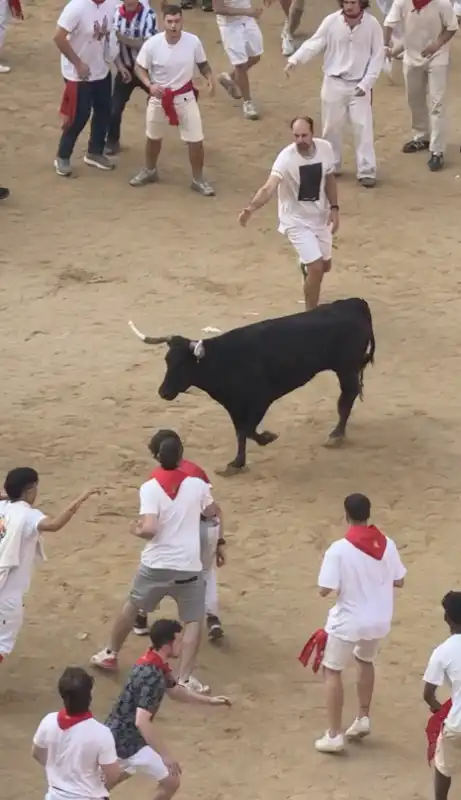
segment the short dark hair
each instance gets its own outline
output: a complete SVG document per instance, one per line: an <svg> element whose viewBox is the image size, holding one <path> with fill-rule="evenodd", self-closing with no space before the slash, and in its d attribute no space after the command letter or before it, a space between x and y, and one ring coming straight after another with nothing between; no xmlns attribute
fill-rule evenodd
<svg viewBox="0 0 461 800"><path fill-rule="evenodd" d="M173 470L177 468L182 460L183 452L183 446L180 438L176 435L175 437L167 437L161 442L158 453L158 460L163 468L167 470Z"/></svg>
<svg viewBox="0 0 461 800"><path fill-rule="evenodd" d="M173 643L176 635L182 632L183 626L178 620L164 619L158 619L151 627L149 633L153 649L158 650L165 645Z"/></svg>
<svg viewBox="0 0 461 800"><path fill-rule="evenodd" d="M371 503L368 497L362 494L356 493L346 497L344 501L344 506L347 516L352 520L356 522L366 523L370 517L371 509Z"/></svg>
<svg viewBox="0 0 461 800"><path fill-rule="evenodd" d="M158 458L160 447L164 440L168 438L177 438L180 442L180 437L175 431L168 429L159 429L154 435L151 439L148 445L149 450L155 458Z"/></svg>
<svg viewBox="0 0 461 800"><path fill-rule="evenodd" d="M461 625L461 591L449 591L444 597L442 601L442 606L444 609L446 614L447 620L456 625Z"/></svg>
<svg viewBox="0 0 461 800"><path fill-rule="evenodd" d="M39 481L39 476L35 469L27 467L20 467L9 470L4 483L4 489L10 501L14 502L19 500L27 489L37 485Z"/></svg>
<svg viewBox="0 0 461 800"><path fill-rule="evenodd" d="M365 10L365 9L370 7L370 3L369 0L360 0L360 4L361 10ZM344 0L338 0L339 5L342 9L344 5Z"/></svg>
<svg viewBox="0 0 461 800"><path fill-rule="evenodd" d="M76 715L84 713L88 711L90 707L92 699L92 691L95 679L82 668L78 667L67 667L61 676L58 683L58 690L64 704L66 711L69 715Z"/></svg>
<svg viewBox="0 0 461 800"><path fill-rule="evenodd" d="M162 14L164 18L168 15L175 16L177 15L182 16L182 9L180 5L166 3L162 3Z"/></svg>
<svg viewBox="0 0 461 800"><path fill-rule="evenodd" d="M306 122L309 126L312 133L314 132L314 123L312 118L308 116L297 116L291 120L290 125L291 130L293 130L294 125L298 120Z"/></svg>

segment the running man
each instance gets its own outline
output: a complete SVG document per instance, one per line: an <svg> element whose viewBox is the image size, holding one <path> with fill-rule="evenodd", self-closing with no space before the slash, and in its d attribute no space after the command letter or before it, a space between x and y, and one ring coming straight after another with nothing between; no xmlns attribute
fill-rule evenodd
<svg viewBox="0 0 461 800"><path fill-rule="evenodd" d="M24 18L23 12L20 0L0 0L0 54L4 44L6 33L6 29L8 22L11 18L18 20L23 20ZM11 67L0 62L0 74L7 74L11 71Z"/></svg>
<svg viewBox="0 0 461 800"><path fill-rule="evenodd" d="M136 62L135 73L148 90L150 97L147 108L146 127L145 165L129 184L137 187L158 182L157 162L161 151L163 138L168 125L178 127L181 140L187 144L192 172L191 188L203 196L214 196L215 192L203 175L204 161L204 137L201 116L193 83L194 72L196 67L207 83L210 96L214 94L215 87L213 75L202 44L198 37L183 30L182 10L179 6L166 4L162 8L164 31L155 35L145 42L138 55Z"/></svg>
<svg viewBox="0 0 461 800"><path fill-rule="evenodd" d="M341 171L343 135L346 118L350 119L354 133L356 148L357 181L364 187L371 188L376 185L376 158L374 144L371 92L384 66L384 42L381 26L375 17L368 12L369 0L339 0L340 10L327 16L313 35L288 60L285 70L288 77L298 65L306 63L324 51L324 78L321 92L323 136L332 146L335 159L335 171L338 176Z"/></svg>
<svg viewBox="0 0 461 800"><path fill-rule="evenodd" d="M134 69L137 56L144 42L156 33L156 14L148 5L144 5L138 0L125 0L116 10L114 22L114 28L119 46L118 70L115 78L112 99L112 109L105 151L107 155L117 155L120 151L120 136L122 119L125 107L129 101L134 90L138 87L148 95L147 87L136 77Z"/></svg>
<svg viewBox="0 0 461 800"><path fill-rule="evenodd" d="M329 613L325 629L327 640L323 658L323 668L329 729L314 745L321 753L336 753L342 751L345 745L342 729L343 695L342 672L353 655L358 671L357 685L358 707L357 717L345 734L348 739L360 739L370 734L370 711L375 677L374 664L380 643L389 633L393 614L394 587L402 587L406 572L394 542L369 523L371 508L370 500L362 494L353 494L345 498L344 506L349 527L345 537L333 543L325 553L318 580L319 592L322 597L327 597L333 592L337 593L337 602Z"/></svg>
<svg viewBox="0 0 461 800"><path fill-rule="evenodd" d="M223 637L224 633L219 616L219 602L216 569L223 566L226 561L224 532L222 512L220 506L216 503L219 514L216 520L201 519L200 526L201 548L201 557L206 587L205 601L208 636L211 641L215 641ZM152 438L148 447L155 460L157 460L161 444L166 438L174 438L180 441L178 434L174 430L160 429ZM196 464L183 458L178 467L189 476L202 479L212 488L211 482L203 469ZM149 634L148 615L141 610L136 619L133 632L140 636ZM150 477L155 477L155 469Z"/></svg>
<svg viewBox="0 0 461 800"><path fill-rule="evenodd" d="M424 699L433 713L440 713L442 707L436 695L437 689L445 683L451 688L451 707L445 706L446 710L437 742L434 761L435 775L435 800L447 800L453 776L461 772L461 591L449 591L443 599L444 619L450 631L450 636L433 651L424 675Z"/></svg>
<svg viewBox="0 0 461 800"><path fill-rule="evenodd" d="M339 226L339 211L333 150L325 139L315 138L313 120L309 117L297 117L290 123L294 141L279 153L267 181L258 191L251 202L239 215L240 224L245 227L254 212L268 203L277 191L278 197L279 232L287 237L297 253L303 277L303 286L306 311L318 306L323 275L331 269L332 239Z"/></svg>
<svg viewBox="0 0 461 800"><path fill-rule="evenodd" d="M95 667L113 671L118 669L118 655L135 622L139 611L152 612L166 595L172 597L177 603L180 618L184 624L178 683L191 691L207 693L209 688L192 675L198 653L205 614L205 584L200 553L200 514L210 520L218 515L218 510L210 491L209 485L199 478L190 477L180 469L183 452L181 439L171 437L163 440L158 453L159 466L148 481L141 486L139 518L132 524L131 533L146 542L128 598L114 624L109 646L92 657L91 662Z"/></svg>
<svg viewBox="0 0 461 800"><path fill-rule="evenodd" d="M159 788L156 800L170 800L179 788L181 768L174 755L158 735L155 717L165 694L178 702L215 706L231 706L227 697L211 697L193 693L178 684L173 677L167 659L177 656L181 649L182 626L177 620L159 619L153 625L150 632L152 645L133 667L124 688L105 723L114 736L118 756L121 760L121 766L129 774L144 773L158 782Z"/></svg>
<svg viewBox="0 0 461 800"><path fill-rule="evenodd" d="M263 38L258 22L262 12L262 8L252 9L251 0L214 0L214 8L223 46L233 70L229 73L221 73L218 77L218 81L233 99L243 99L243 116L250 120L257 120L259 116L257 109L252 99L249 81L249 72L260 60L263 53Z"/></svg>
<svg viewBox="0 0 461 800"><path fill-rule="evenodd" d="M23 609L24 597L28 593L34 572L36 561L45 559L42 543L42 534L59 531L70 521L84 502L99 491L92 489L81 494L56 517L48 517L34 506L37 496L39 477L37 472L31 468L25 467L12 469L7 475L4 485L6 499L0 499L0 662L12 652L23 623Z"/></svg>
<svg viewBox="0 0 461 800"><path fill-rule="evenodd" d="M126 777L118 760L113 736L106 726L94 719L91 712L92 692L94 680L86 671L78 667L67 667L58 682L58 690L63 702L63 708L58 712L49 713L41 722L34 736L32 752L33 757L45 770L48 783L47 800L72 800L76 798L84 798L88 800L106 800L111 789Z"/></svg>

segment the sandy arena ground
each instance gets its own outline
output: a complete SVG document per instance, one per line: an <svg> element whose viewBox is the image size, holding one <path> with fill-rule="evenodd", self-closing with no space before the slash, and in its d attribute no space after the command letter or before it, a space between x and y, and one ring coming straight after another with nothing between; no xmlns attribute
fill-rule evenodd
<svg viewBox="0 0 461 800"><path fill-rule="evenodd" d="M197 674L236 701L233 710L205 713L164 703L159 721L185 771L181 797L211 800L298 800L313 792L316 800L416 799L431 797L431 774L426 765L420 678L430 651L446 634L438 601L455 584L459 570L459 284L459 195L461 102L456 77L461 57L456 43L449 100L450 141L445 172L429 174L423 156L403 156L399 150L410 132L401 79L394 87L382 76L375 93L376 136L382 186L370 192L355 185L352 150L346 150L347 173L339 182L342 219L333 272L325 283L324 300L361 294L372 304L377 342L376 367L367 371L364 404L357 403L349 428L350 445L342 451L327 451L320 446L335 422L336 382L329 374L277 404L268 414L268 425L280 433L280 441L264 450L249 446L250 471L244 476L214 481L228 521L229 563L221 574L222 614L228 636L221 650L204 645ZM84 136L76 149L77 180L59 180L51 169L59 131L57 108L61 87L57 55L51 41L60 5L49 1L29 4L27 24L10 28L5 55L14 71L1 79L1 183L12 187L12 198L0 208L2 378L0 472L25 463L41 472L40 507L54 513L90 483L107 488L105 497L88 502L74 523L48 542L49 562L36 576L28 601L26 622L16 650L1 670L0 776L3 800L40 800L45 790L40 768L29 758L31 737L42 715L58 706L55 683L64 665L83 664L106 641L110 620L123 599L138 558L139 545L127 535L128 520L137 512L137 489L150 467L145 441L158 426L172 426L185 438L187 453L212 473L234 454L233 430L223 410L196 392L167 405L155 393L163 375L163 350L143 349L126 327L129 317L148 332L198 335L209 324L224 329L300 310L300 280L290 248L276 232L274 204L259 214L246 232L237 226L237 213L262 183L277 152L290 140L286 122L301 110L319 118L320 61L301 71L287 86L279 53L280 9L276 6L263 16L266 58L252 78L263 120L256 123L242 121L238 107L223 93L201 100L207 139L207 175L217 188L215 200L191 194L185 154L173 131L164 146L160 185L135 191L126 182L142 162L144 98L138 94L125 116L124 151L114 174L102 174L83 166ZM343 531L342 500L352 490L371 495L376 520L399 544L409 569L407 586L397 601L395 627L380 657L372 739L337 759L316 755L312 740L325 728L321 681L295 660L308 634L322 623L328 603L317 597L315 582L323 549ZM227 66L212 16L196 11L186 13L186 26L202 36L215 72ZM95 713L104 718L123 681L99 676L95 692ZM148 800L153 794L148 782L137 778L113 795ZM335 3L311 5L303 27L307 33ZM145 644L132 637L122 657L127 670ZM354 715L353 669L347 675L346 721Z"/></svg>

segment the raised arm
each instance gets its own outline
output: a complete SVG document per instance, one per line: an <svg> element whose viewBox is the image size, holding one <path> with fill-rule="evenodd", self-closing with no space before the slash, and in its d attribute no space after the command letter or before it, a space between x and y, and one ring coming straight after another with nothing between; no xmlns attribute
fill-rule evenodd
<svg viewBox="0 0 461 800"><path fill-rule="evenodd" d="M38 523L37 528L39 533L52 532L56 532L60 530L69 522L79 509L82 504L90 497L100 493L100 490L96 489L92 489L86 491L80 495L68 506L59 514L55 517L45 517Z"/></svg>

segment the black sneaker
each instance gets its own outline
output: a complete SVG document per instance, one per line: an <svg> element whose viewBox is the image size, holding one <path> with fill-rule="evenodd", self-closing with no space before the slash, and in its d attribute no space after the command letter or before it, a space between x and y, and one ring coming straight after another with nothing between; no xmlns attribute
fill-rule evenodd
<svg viewBox="0 0 461 800"><path fill-rule="evenodd" d="M138 613L133 628L133 633L139 636L144 636L149 634L148 618L147 614L142 613Z"/></svg>
<svg viewBox="0 0 461 800"><path fill-rule="evenodd" d="M216 641L220 639L224 636L224 632L221 623L219 619L216 615L211 614L207 614L207 625L208 637L210 641Z"/></svg>
<svg viewBox="0 0 461 800"><path fill-rule="evenodd" d="M10 195L10 191L8 188L4 187L0 187L0 200L4 200L8 198Z"/></svg>
<svg viewBox="0 0 461 800"><path fill-rule="evenodd" d="M420 139L412 139L404 144L403 149L402 147L402 152L407 154L410 153L414 153L429 150L429 141Z"/></svg>
<svg viewBox="0 0 461 800"><path fill-rule="evenodd" d="M439 171L443 168L444 164L444 158L443 154L439 154L431 153L428 163L429 170L434 172Z"/></svg>
<svg viewBox="0 0 461 800"><path fill-rule="evenodd" d="M120 144L119 142L107 142L104 151L105 155L110 156L114 156L119 154L121 149Z"/></svg>

